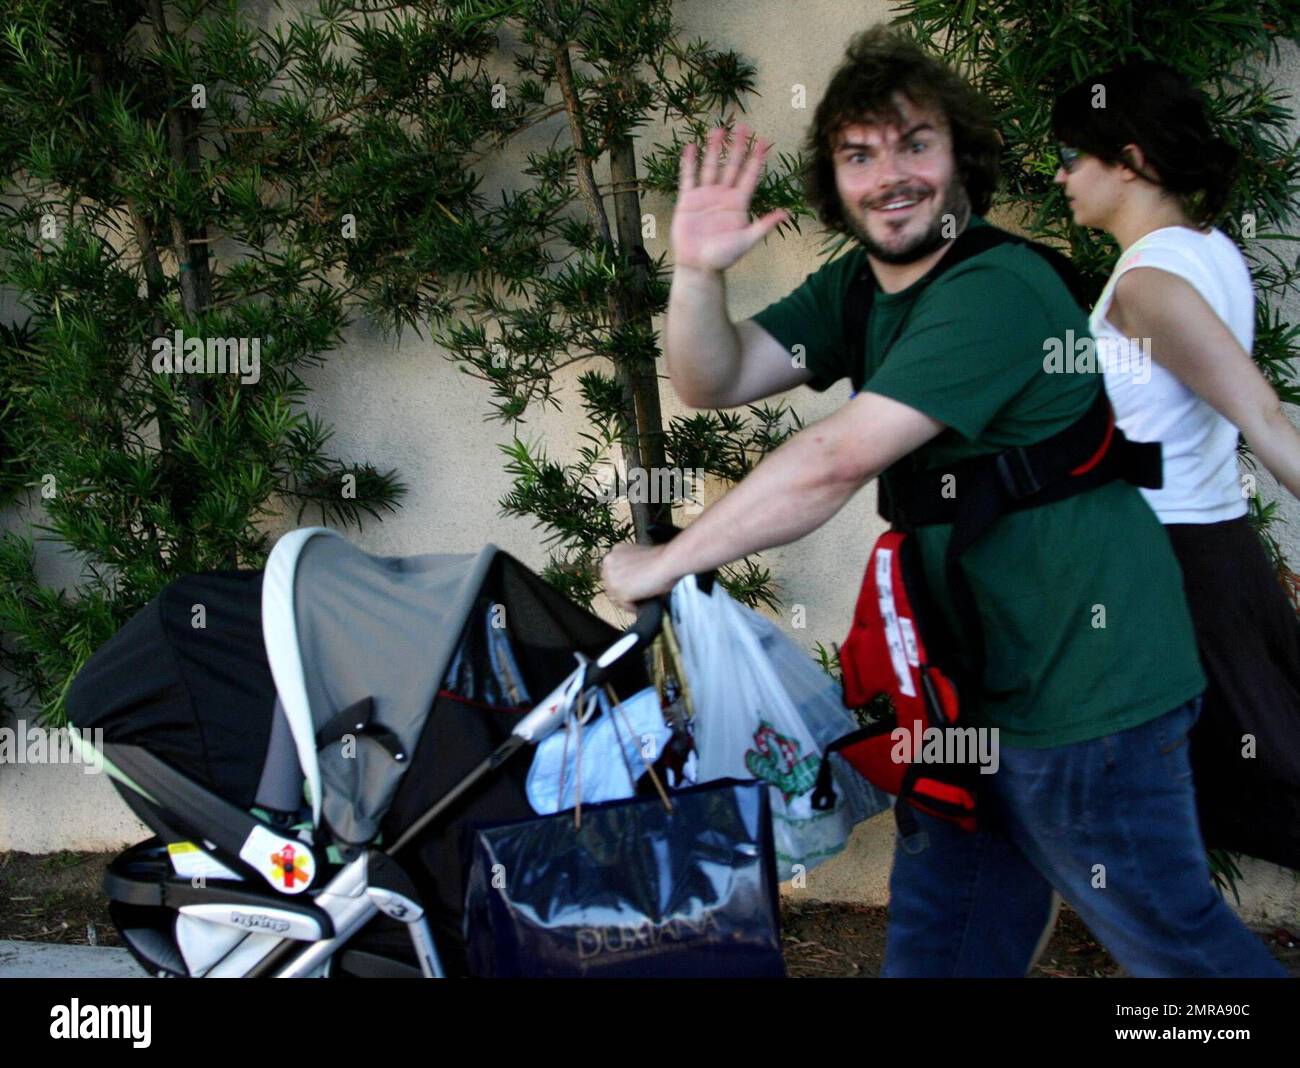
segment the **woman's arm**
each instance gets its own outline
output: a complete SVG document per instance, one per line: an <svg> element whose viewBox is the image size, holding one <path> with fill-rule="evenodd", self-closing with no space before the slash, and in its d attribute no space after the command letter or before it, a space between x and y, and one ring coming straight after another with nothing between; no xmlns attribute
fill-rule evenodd
<svg viewBox="0 0 1300 1068"><path fill-rule="evenodd" d="M1261 462L1292 495L1300 498L1300 434L1283 413L1279 399L1259 369L1230 330L1190 283L1175 274L1151 266L1129 269L1118 281L1108 318L1132 339L1150 339L1152 359L1166 368L1240 430Z"/></svg>

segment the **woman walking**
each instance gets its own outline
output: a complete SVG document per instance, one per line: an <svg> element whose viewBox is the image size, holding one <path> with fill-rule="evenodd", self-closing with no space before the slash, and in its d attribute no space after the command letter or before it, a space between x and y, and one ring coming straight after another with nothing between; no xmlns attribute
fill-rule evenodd
<svg viewBox="0 0 1300 1068"><path fill-rule="evenodd" d="M1185 588L1208 685L1201 715L1190 739L1201 831L1208 846L1232 849L1300 869L1300 622L1246 516L1248 491L1236 465L1239 432L1262 463L1292 495L1300 496L1300 435L1286 417L1275 394L1251 358L1255 299L1246 262L1234 242L1213 225L1224 207L1235 173L1237 150L1212 134L1201 99L1182 76L1161 64L1139 61L1088 79L1059 97L1052 118L1062 161L1054 180L1063 186L1076 223L1112 234L1122 256L1091 313L1090 325L1118 426L1133 440L1162 442L1164 486L1143 492L1167 531L1183 571Z"/></svg>

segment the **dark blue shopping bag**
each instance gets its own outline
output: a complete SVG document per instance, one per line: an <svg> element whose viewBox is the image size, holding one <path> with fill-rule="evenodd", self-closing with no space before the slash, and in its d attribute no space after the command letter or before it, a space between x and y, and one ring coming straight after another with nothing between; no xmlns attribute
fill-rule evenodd
<svg viewBox="0 0 1300 1068"><path fill-rule="evenodd" d="M469 968L473 975L500 977L782 977L777 880L767 784L726 779L670 793L671 813L657 797L582 806L579 828L572 809L544 817L472 829L464 922Z"/></svg>

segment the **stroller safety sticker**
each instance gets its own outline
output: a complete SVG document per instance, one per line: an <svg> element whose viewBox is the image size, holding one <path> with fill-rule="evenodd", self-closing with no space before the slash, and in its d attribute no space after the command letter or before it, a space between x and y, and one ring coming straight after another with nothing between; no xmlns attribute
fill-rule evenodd
<svg viewBox="0 0 1300 1068"><path fill-rule="evenodd" d="M311 883L315 873L314 857L309 847L299 841L282 837L258 826L249 835L240 851L240 857L261 873L273 887L284 893L295 894L304 891Z"/></svg>
<svg viewBox="0 0 1300 1068"><path fill-rule="evenodd" d="M183 878L195 878L200 877L226 879L242 881L243 877L234 872L194 843L186 841L170 843L167 847L169 858L177 875Z"/></svg>

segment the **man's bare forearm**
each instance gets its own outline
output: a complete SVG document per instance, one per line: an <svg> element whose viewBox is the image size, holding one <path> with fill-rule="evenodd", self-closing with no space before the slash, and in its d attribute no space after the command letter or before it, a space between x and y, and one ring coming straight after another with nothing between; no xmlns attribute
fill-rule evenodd
<svg viewBox="0 0 1300 1068"><path fill-rule="evenodd" d="M678 266L674 271L665 326L665 354L671 383L682 401L697 407L719 406L740 373L741 347L736 330L727 313L724 272Z"/></svg>
<svg viewBox="0 0 1300 1068"><path fill-rule="evenodd" d="M795 435L767 456L746 476L663 548L660 562L669 584L686 574L711 570L762 550L791 543L811 534L839 512L855 493L878 472L863 470L833 461L840 450L830 442L825 424L817 424Z"/></svg>

